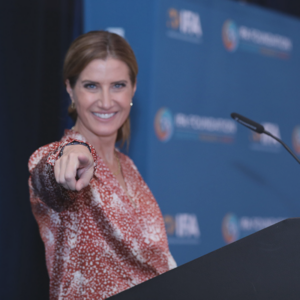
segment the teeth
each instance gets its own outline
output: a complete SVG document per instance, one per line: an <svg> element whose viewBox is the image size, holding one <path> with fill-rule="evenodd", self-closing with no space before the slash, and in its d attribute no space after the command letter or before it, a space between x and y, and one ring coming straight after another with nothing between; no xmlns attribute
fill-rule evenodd
<svg viewBox="0 0 300 300"><path fill-rule="evenodd" d="M116 114L114 113L106 114L94 113L92 113L98 117L105 119L107 119L113 116L114 115Z"/></svg>

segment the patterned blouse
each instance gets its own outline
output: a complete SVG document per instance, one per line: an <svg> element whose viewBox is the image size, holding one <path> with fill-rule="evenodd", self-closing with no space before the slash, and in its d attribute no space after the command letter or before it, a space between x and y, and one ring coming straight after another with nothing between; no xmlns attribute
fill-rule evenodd
<svg viewBox="0 0 300 300"><path fill-rule="evenodd" d="M120 185L118 181L92 146L89 143L94 160L94 175L87 187L78 192L66 190L55 182L53 167L63 146L73 141L86 142L83 136L71 130L66 130L65 134L61 141L50 144L40 148L30 157L29 168L31 175L29 179L30 199L33 213L37 221L42 239L45 245L47 267L50 279L50 299L104 299L176 267L175 262L169 251L163 219L159 208L152 194L130 158L119 152L120 164L129 196Z"/></svg>

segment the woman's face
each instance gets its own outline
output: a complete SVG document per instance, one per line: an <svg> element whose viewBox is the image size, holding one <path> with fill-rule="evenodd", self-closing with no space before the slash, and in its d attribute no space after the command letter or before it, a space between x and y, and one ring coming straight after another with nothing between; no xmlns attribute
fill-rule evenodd
<svg viewBox="0 0 300 300"><path fill-rule="evenodd" d="M118 129L123 125L129 114L131 101L136 89L136 85L133 86L130 79L128 66L122 61L112 58L108 58L104 60L98 59L91 61L81 73L73 89L71 88L68 79L66 83L68 92L72 100L75 104L78 115L75 127L75 129L84 135L88 139L94 137L116 137Z"/></svg>

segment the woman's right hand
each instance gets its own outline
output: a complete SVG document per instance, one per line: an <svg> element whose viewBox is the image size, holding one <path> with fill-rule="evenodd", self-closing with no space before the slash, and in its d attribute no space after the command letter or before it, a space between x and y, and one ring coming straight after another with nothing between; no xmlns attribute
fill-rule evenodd
<svg viewBox="0 0 300 300"><path fill-rule="evenodd" d="M66 145L63 150L63 154L56 162L54 168L54 173L56 181L66 189L74 191L79 191L88 185L93 175L94 171L94 161L92 155L87 147L83 145Z"/></svg>

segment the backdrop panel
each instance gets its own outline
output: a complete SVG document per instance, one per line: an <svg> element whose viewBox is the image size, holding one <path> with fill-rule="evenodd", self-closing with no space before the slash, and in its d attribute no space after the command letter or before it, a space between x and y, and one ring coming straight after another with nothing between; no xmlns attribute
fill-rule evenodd
<svg viewBox="0 0 300 300"><path fill-rule="evenodd" d="M271 13L261 9L224 1L189 1L161 0L145 4L135 0L114 2L85 0L85 31L110 28L124 35L135 51L140 68L137 93L134 99L132 115L133 132L130 154L153 192L162 210L165 220L171 251L179 264L186 262L274 223L284 218L298 216L300 209L297 186L300 170L297 164L279 144L266 137L257 135L237 124L230 117L230 113L235 111L264 124L267 129L294 147L294 151L300 153L300 130L298 116L300 86L297 81L300 77L299 21L276 13Z"/></svg>

